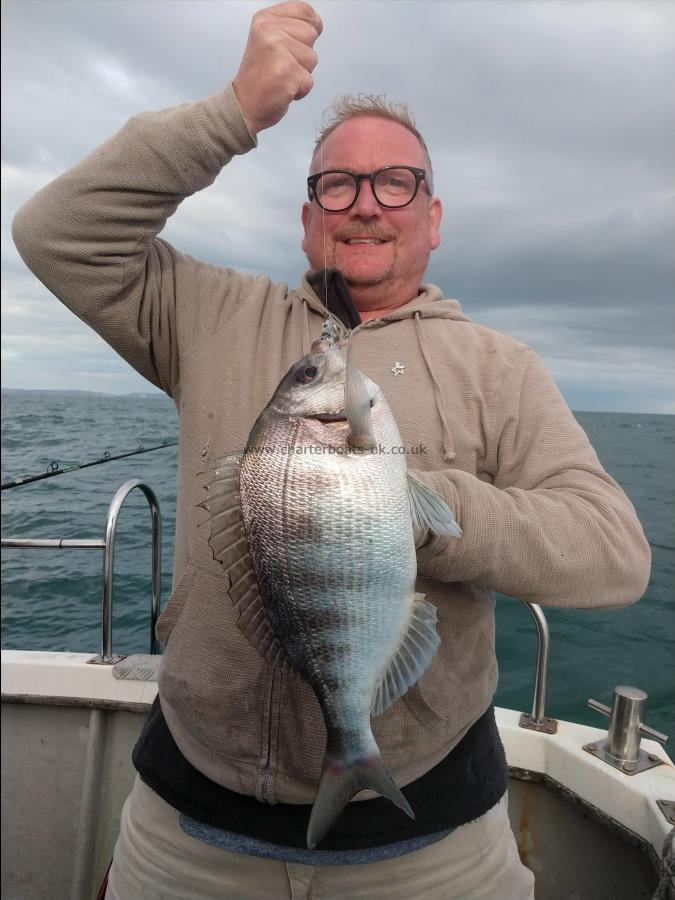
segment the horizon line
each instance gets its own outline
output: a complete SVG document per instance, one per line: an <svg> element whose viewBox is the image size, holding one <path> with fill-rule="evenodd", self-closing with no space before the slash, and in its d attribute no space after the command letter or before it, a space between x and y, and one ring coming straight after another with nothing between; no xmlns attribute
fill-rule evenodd
<svg viewBox="0 0 675 900"><path fill-rule="evenodd" d="M71 388L20 388L3 386L0 392L33 393L39 393L43 392L67 394L82 394L111 397L152 397L172 399L169 395L159 389L148 391L130 391L118 393ZM604 409L577 409L570 407L570 410L574 413L605 414L667 416L675 416L675 412L662 412L630 410Z"/></svg>

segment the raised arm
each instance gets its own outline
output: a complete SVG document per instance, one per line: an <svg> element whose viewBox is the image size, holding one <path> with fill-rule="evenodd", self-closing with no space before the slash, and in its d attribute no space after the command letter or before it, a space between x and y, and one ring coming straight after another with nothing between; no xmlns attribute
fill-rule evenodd
<svg viewBox="0 0 675 900"><path fill-rule="evenodd" d="M311 74L317 58L311 46L321 30L320 21L309 4L292 1L255 13L242 63L233 84L204 100L159 112L139 114L84 160L41 190L18 211L13 223L14 241L28 267L68 308L85 321L150 381L172 394L179 377L180 340L199 340L201 297L213 300L223 293L223 272L182 255L157 236L183 199L210 185L233 156L255 147L257 132L281 120L292 100L305 95L311 88Z"/></svg>
<svg viewBox="0 0 675 900"><path fill-rule="evenodd" d="M464 534L459 540L422 535L418 549L418 574L444 581L463 581L540 604L576 607L621 606L635 601L644 593L650 574L650 549L630 501L613 479L604 471L582 428L578 425L553 382L534 352L524 347L520 361L505 378L495 409L495 469L491 485L466 472L451 469L417 474L447 500Z"/></svg>

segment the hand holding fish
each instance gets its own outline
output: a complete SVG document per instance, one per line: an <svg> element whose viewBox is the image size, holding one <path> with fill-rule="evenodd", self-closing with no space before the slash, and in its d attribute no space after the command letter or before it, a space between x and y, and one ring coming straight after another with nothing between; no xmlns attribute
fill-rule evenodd
<svg viewBox="0 0 675 900"><path fill-rule="evenodd" d="M322 31L322 21L309 3L292 0L260 10L253 16L246 48L238 71L233 82L233 88L249 128L254 134L277 123L286 113L291 102L306 97L315 83L311 74L319 59L313 48L314 43Z"/></svg>

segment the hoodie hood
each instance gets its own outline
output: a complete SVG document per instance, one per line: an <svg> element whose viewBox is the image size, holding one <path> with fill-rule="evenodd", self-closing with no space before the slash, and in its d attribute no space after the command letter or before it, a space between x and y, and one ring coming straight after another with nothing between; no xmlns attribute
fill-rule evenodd
<svg viewBox="0 0 675 900"><path fill-rule="evenodd" d="M404 305L379 318L357 325L352 331L381 328L393 322L411 319L414 329L414 338L417 343L432 386L435 404L442 431L444 461L449 462L455 460L456 454L452 433L446 415L448 404L446 379L443 372L436 371L426 332L431 325L424 320L431 319L446 319L469 322L469 318L464 314L458 301L453 299L446 299L438 287L431 284L422 284L416 297ZM306 336L309 341L309 310L339 318L343 333L348 333L352 321L345 322L340 313L340 307L345 303L334 304L328 287L331 283L327 273L313 274L307 273L303 278L299 294L303 302ZM325 291L323 301L319 299L314 286ZM342 279L341 292L346 288Z"/></svg>
<svg viewBox="0 0 675 900"><path fill-rule="evenodd" d="M467 322L471 320L464 314L458 300L444 298L441 290L436 285L424 283L420 287L418 294L406 304L379 318L371 320L356 327L380 327L389 322L413 317L419 310L420 318L444 318ZM302 279L298 294L307 305L316 312L326 315L326 301L330 312L331 303L321 287L326 281L315 273L307 272ZM317 290L314 289L313 284L317 285Z"/></svg>
<svg viewBox="0 0 675 900"><path fill-rule="evenodd" d="M416 317L420 319L433 318L449 319L469 322L470 320L463 312L460 304L457 300L445 298L439 288L432 284L422 284L416 297L402 306L379 318L371 320L364 324L369 327L377 327L392 321L399 321L403 319Z"/></svg>

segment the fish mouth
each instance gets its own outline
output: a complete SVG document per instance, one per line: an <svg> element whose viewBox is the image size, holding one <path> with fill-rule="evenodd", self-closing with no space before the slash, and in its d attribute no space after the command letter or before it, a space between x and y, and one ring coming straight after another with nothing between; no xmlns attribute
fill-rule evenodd
<svg viewBox="0 0 675 900"><path fill-rule="evenodd" d="M325 422L346 422L347 420L344 410L336 413L319 413L307 416L305 417Z"/></svg>
<svg viewBox="0 0 675 900"><path fill-rule="evenodd" d="M329 412L306 415L305 418L318 420L324 422L347 422L348 420L345 410L342 410L334 413ZM370 404L371 410L374 404L374 399L370 399Z"/></svg>

